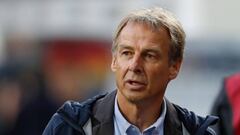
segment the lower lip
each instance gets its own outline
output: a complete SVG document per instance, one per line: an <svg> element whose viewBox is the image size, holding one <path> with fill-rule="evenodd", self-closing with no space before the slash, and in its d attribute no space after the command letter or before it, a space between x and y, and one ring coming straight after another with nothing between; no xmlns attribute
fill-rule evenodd
<svg viewBox="0 0 240 135"><path fill-rule="evenodd" d="M145 84L137 83L134 82L134 83L127 82L126 84L127 88L131 89L132 90L140 90L146 87L146 85Z"/></svg>

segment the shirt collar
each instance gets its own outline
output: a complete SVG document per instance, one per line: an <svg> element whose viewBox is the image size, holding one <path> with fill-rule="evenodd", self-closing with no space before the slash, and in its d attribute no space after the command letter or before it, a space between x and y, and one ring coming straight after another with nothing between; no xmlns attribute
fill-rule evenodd
<svg viewBox="0 0 240 135"><path fill-rule="evenodd" d="M120 111L118 106L117 99L117 95L115 99L114 112L114 119L118 127L120 134L123 135L131 125L123 116Z"/></svg>
<svg viewBox="0 0 240 135"><path fill-rule="evenodd" d="M117 95L115 99L114 112L114 120L116 123L119 129L119 131L121 134L121 135L125 133L126 131L131 125L123 116L119 109L117 101ZM167 111L165 98L163 98L163 105L161 109L162 110L161 113L160 117L150 126L143 131L147 131L147 130L152 128L155 127L155 130L162 132L163 135L163 131L164 127L163 129L164 120L166 115L166 111Z"/></svg>
<svg viewBox="0 0 240 135"><path fill-rule="evenodd" d="M156 129L156 130L160 131L158 130L161 130L161 127L163 132L163 128L164 120L166 115L166 111L167 107L166 109L166 103L164 97L163 100L163 106L161 108L162 112L161 110L161 114L160 117L156 120L158 121L154 121L156 122L151 125L151 126L144 130L145 131L151 128L155 127Z"/></svg>

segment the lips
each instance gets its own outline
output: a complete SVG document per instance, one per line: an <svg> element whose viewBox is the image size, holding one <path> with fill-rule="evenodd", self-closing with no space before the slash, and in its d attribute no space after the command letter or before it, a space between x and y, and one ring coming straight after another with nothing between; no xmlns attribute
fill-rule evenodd
<svg viewBox="0 0 240 135"><path fill-rule="evenodd" d="M147 84L143 81L134 80L128 79L129 80L125 81L126 86L130 89L135 90L144 89L142 88L146 87Z"/></svg>

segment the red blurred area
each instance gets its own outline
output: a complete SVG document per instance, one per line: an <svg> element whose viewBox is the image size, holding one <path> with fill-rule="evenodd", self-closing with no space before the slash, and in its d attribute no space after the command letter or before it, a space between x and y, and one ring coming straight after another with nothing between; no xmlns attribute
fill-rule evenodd
<svg viewBox="0 0 240 135"><path fill-rule="evenodd" d="M47 82L47 87L48 85L50 91L50 95L54 95L55 100L61 102L65 101L69 99L77 100L91 92L92 89L101 88L101 86L105 80L106 75L108 70L110 66L110 43L106 41L79 40L71 40L67 39L65 40L62 39L58 40L52 40L48 42L44 50L43 63L43 69L45 73Z"/></svg>
<svg viewBox="0 0 240 135"><path fill-rule="evenodd" d="M44 61L46 66L50 66L54 64L61 65L70 64L79 65L77 64L83 65L87 65L91 67L93 66L101 67L105 67L109 57L109 44L108 42L100 41L95 41L69 40L54 40L56 41L51 41L47 44L49 44L46 48Z"/></svg>

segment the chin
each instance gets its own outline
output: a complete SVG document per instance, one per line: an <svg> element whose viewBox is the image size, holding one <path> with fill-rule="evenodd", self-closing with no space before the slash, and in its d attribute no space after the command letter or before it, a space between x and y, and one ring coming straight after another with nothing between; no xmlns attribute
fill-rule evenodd
<svg viewBox="0 0 240 135"><path fill-rule="evenodd" d="M145 100L146 99L147 99L146 95L143 93L125 93L124 95L127 100L132 103L138 103Z"/></svg>

